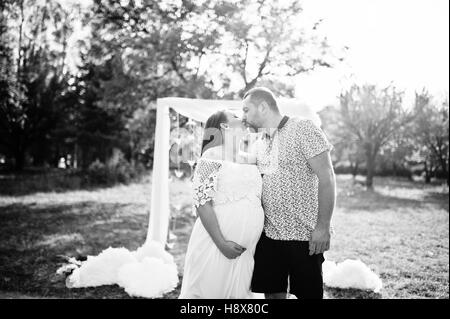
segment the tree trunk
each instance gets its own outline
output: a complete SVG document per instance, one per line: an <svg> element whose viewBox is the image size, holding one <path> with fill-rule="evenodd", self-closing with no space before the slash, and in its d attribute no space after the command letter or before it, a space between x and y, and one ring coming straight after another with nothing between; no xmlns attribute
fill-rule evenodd
<svg viewBox="0 0 450 319"><path fill-rule="evenodd" d="M429 168L428 167L427 161L424 162L425 178L425 183L428 184L431 182L431 173Z"/></svg>
<svg viewBox="0 0 450 319"><path fill-rule="evenodd" d="M446 176L447 181L447 185L449 185L449 171L447 165L447 163L445 159L442 155L441 153L440 157L440 161L441 167L445 176Z"/></svg>
<svg viewBox="0 0 450 319"><path fill-rule="evenodd" d="M357 162L355 162L354 166L352 163L351 165L352 177L353 175L353 180L355 180L358 172L359 163Z"/></svg>
<svg viewBox="0 0 450 319"><path fill-rule="evenodd" d="M60 148L58 143L56 146L55 153L53 155L51 166L57 168L59 165L59 161L61 156L60 155Z"/></svg>
<svg viewBox="0 0 450 319"><path fill-rule="evenodd" d="M76 142L74 145L73 155L73 159L72 162L73 168L77 169L78 167L78 146Z"/></svg>
<svg viewBox="0 0 450 319"><path fill-rule="evenodd" d="M24 1L22 0L20 3L21 21L19 27L19 33L18 52L17 71L17 79L20 80L21 78L21 72L22 52L22 39L23 27L25 19L24 14Z"/></svg>
<svg viewBox="0 0 450 319"><path fill-rule="evenodd" d="M254 87L255 87L256 81L257 83L258 78L256 78L254 79L245 85L244 89L239 92L239 96L242 98L245 94L248 91Z"/></svg>
<svg viewBox="0 0 450 319"><path fill-rule="evenodd" d="M372 151L368 151L367 153L366 151L366 164L367 168L366 179L366 188L372 190L373 188L373 180L375 168L375 156Z"/></svg>
<svg viewBox="0 0 450 319"><path fill-rule="evenodd" d="M17 149L15 153L14 154L15 164L14 169L17 171L22 171L25 165L25 151L22 149Z"/></svg>

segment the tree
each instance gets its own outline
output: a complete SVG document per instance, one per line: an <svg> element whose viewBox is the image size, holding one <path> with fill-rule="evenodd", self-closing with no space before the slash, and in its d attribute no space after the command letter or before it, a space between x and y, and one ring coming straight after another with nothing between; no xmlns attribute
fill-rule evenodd
<svg viewBox="0 0 450 319"><path fill-rule="evenodd" d="M339 122L340 114L339 108L331 105L325 107L318 113L321 119L322 125L321 123L322 128L327 134L334 148L333 147L332 159L338 172L340 163L346 170L348 166L354 179L354 181L360 169L360 165L364 162L364 154L355 142L351 132L341 129L342 124Z"/></svg>
<svg viewBox="0 0 450 319"><path fill-rule="evenodd" d="M230 11L231 15L226 26L220 53L225 53L225 59L228 71L237 75L242 79L243 86L239 93L240 96L257 84L260 79L271 77L292 77L313 70L317 67L331 67L344 58L328 45L327 39L319 36L316 32L320 21L308 26L301 27L300 22L304 20L302 16L302 5L297 1L272 1L248 0L230 3L235 9Z"/></svg>
<svg viewBox="0 0 450 319"><path fill-rule="evenodd" d="M91 37L79 45L83 47L85 65L93 72L87 81L78 81L82 85L88 84L86 89L96 96L92 107L120 116L116 129L122 130L121 137L124 141L122 149L130 161L135 162L140 159L147 164L151 161L151 151L153 147L153 137L155 111L152 107L158 97L167 95L200 98L214 98L215 94L205 74L200 74L199 70L202 58L217 46L219 37L216 25L226 20L217 17L228 11L218 4L213 6L209 0L200 5L190 1L182 1L181 6L167 2L151 1L147 2L125 1L94 1L91 12L86 15L85 22L91 26ZM99 76L105 72L94 72L102 69L108 70L108 76ZM79 107L86 110L86 104ZM205 23L199 24L202 19ZM212 22L215 18L216 24Z"/></svg>
<svg viewBox="0 0 450 319"><path fill-rule="evenodd" d="M35 152L38 162L42 160L47 137L54 126L56 115L59 111L59 98L66 86L65 62L67 39L72 30L70 26L71 20L68 13L58 3L52 2L41 3L31 0L2 2L2 34L1 55L2 75L1 79L2 95L0 102L0 145L4 151L15 159L15 167L18 171L25 166L25 156L33 145L42 144L43 148L35 148Z"/></svg>
<svg viewBox="0 0 450 319"><path fill-rule="evenodd" d="M101 65L97 65L84 61L83 65L80 69L79 74L74 80L74 93L76 100L69 112L73 121L73 125L71 128L71 136L74 140L74 147L77 151L75 155L80 167L85 169L94 161L99 160L105 163L113 153L114 147L123 150L128 150L128 146L125 124L126 126L126 116L123 116L127 109L121 108L108 108L102 103L104 98L104 89L101 83L108 80L113 76L112 66L113 60Z"/></svg>
<svg viewBox="0 0 450 319"><path fill-rule="evenodd" d="M157 2L111 1L95 1L93 13L89 18L93 31L92 50L99 59L116 58L117 73L110 87L112 93L117 92L117 87L122 88L122 94L107 94L115 101L143 99L141 92L145 92L145 98L151 96L150 101L159 96L171 95L198 98L213 98L217 96L233 98L249 89L263 79L275 83L303 72L307 72L319 66L330 67L341 59L328 45L326 39L318 37L315 33L319 23L310 26L310 29L298 27L298 23L302 9L297 1L272 1L248 0L239 2L210 0L199 2L184 0L178 5L170 2ZM230 91L231 73L242 78L244 83L243 89L237 95ZM128 87L134 87L134 96L128 95ZM282 91L291 94L291 89ZM219 78L219 83L215 82Z"/></svg>
<svg viewBox="0 0 450 319"><path fill-rule="evenodd" d="M129 147L131 154L131 163L142 162L144 165L149 166L153 163L154 139L154 135L156 120L156 110L155 105L151 104L147 108L136 110L132 118L127 122L126 127L130 135L130 143Z"/></svg>
<svg viewBox="0 0 450 319"><path fill-rule="evenodd" d="M380 152L380 150L393 140L394 134L413 119L412 115L402 107L402 93L397 91L394 87L390 86L386 88L380 89L373 85L365 85L361 86L353 85L350 89L340 95L340 105L339 116L340 129L351 137L351 141L364 153L367 171L366 186L369 190L373 188L373 178L375 171L376 159Z"/></svg>
<svg viewBox="0 0 450 319"><path fill-rule="evenodd" d="M87 17L92 29L92 36L89 42L92 62L100 63L110 59L114 59L113 67L114 75L111 80L103 83L105 90L105 102L111 106L116 105L139 107L145 107L159 96L171 95L198 98L212 98L214 94L206 71L201 74L200 69L204 57L220 45L219 25L225 23L228 10L227 6L210 0L199 4L193 1L183 0L180 5L175 3L154 1L144 2L109 0L111 1L94 1L93 13Z"/></svg>
<svg viewBox="0 0 450 319"><path fill-rule="evenodd" d="M449 111L448 98L440 103L437 101L424 89L420 94L416 92L415 99L415 105L414 110L416 117L413 128L413 134L416 147L422 158L424 165L426 177L426 183L430 182L433 169L440 167L449 184L449 171L448 167L449 163Z"/></svg>
<svg viewBox="0 0 450 319"><path fill-rule="evenodd" d="M411 122L409 124L399 128L398 130L393 133L392 138L383 148L381 148L377 163L379 168L382 173L397 176L405 176L412 179L412 173L409 168L409 165L413 157L415 148L412 136L411 135Z"/></svg>

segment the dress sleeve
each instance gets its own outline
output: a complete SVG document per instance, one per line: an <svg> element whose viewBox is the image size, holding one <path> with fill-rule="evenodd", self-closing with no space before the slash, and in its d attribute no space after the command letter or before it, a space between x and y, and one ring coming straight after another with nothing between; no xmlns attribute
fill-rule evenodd
<svg viewBox="0 0 450 319"><path fill-rule="evenodd" d="M307 160L316 156L325 151L331 151L333 148L332 144L329 142L324 132L318 127L310 120L302 120L299 124L297 130L297 138L299 145L300 150Z"/></svg>
<svg viewBox="0 0 450 319"><path fill-rule="evenodd" d="M217 174L222 165L218 162L213 161L206 159L200 159L195 169L193 179L193 186L194 192L193 196L194 202L194 206L197 208L207 202L212 200L217 189Z"/></svg>

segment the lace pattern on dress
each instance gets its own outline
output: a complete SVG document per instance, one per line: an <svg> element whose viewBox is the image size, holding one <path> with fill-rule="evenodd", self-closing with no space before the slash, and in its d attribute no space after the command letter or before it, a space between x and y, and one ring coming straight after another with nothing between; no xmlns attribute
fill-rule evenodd
<svg viewBox="0 0 450 319"><path fill-rule="evenodd" d="M194 192L193 196L194 202L194 206L197 208L207 202L212 200L217 189L217 174L222 165L218 162L211 160L201 158L198 163L195 170L193 180L193 184Z"/></svg>
<svg viewBox="0 0 450 319"><path fill-rule="evenodd" d="M235 164L229 164L228 167L229 171L224 168L224 172L222 173L218 182L218 186L219 190L216 195L214 201L216 205L222 205L227 203L241 200L245 198L257 202L260 206L261 202L261 193L262 183L260 175L255 165Z"/></svg>

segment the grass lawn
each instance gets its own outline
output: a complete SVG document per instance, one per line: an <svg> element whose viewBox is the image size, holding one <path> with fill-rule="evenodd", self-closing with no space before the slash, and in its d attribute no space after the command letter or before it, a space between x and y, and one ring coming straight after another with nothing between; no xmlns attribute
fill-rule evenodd
<svg viewBox="0 0 450 319"><path fill-rule="evenodd" d="M147 229L151 186L149 182L88 191L49 192L15 196L0 196L0 298L130 298L120 286L106 286L82 289L66 289L64 278L55 274L62 261L57 255L78 256L95 255L110 246L136 249L145 241ZM438 185L426 185L401 179L375 178L376 190L370 193L348 176L339 175L337 205L333 220L336 233L333 238L331 250L325 254L327 259L338 262L348 259L360 259L378 274L383 282L383 288L379 294L355 290L345 290L326 288L325 298L449 298L449 207L448 188ZM178 266L181 280L185 251L194 219L191 214L189 182L176 180L171 183L170 194L174 218L170 225L177 238L171 251ZM179 284L176 290L163 297L176 298L179 293Z"/></svg>

